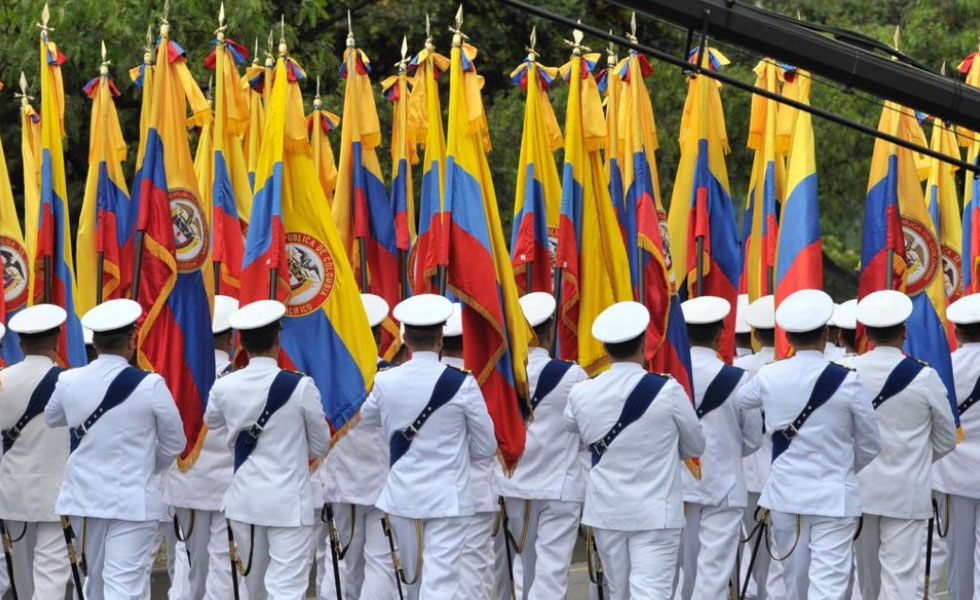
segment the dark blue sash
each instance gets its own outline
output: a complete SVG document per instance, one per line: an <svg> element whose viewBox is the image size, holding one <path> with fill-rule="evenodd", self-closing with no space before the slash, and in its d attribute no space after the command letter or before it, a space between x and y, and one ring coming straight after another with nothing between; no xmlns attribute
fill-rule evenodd
<svg viewBox="0 0 980 600"><path fill-rule="evenodd" d="M377 371L381 371L396 367L398 365L390 361L384 360L380 360L377 364Z"/></svg>
<svg viewBox="0 0 980 600"><path fill-rule="evenodd" d="M554 390L574 363L567 361L551 359L544 367L540 373L533 393L529 401L530 407L530 414L524 402L519 404L523 420L527 421L528 419L543 399L546 396Z"/></svg>
<svg viewBox="0 0 980 600"><path fill-rule="evenodd" d="M447 366L437 380L427 404L408 428L393 433L389 441L390 459L390 467L394 465L409 449L413 440L418 434L423 425L436 410L449 402L456 394L466 379L467 372Z"/></svg>
<svg viewBox="0 0 980 600"><path fill-rule="evenodd" d="M270 387L264 409L254 424L240 431L236 436L234 454L234 471L237 471L248 458L256 446L259 438L265 426L272 415L286 404L304 375L292 371L280 370L275 377Z"/></svg>
<svg viewBox="0 0 980 600"><path fill-rule="evenodd" d="M7 453L28 423L43 412L54 391L58 377L65 369L58 366L53 366L47 371L33 391L23 414L12 428L1 431L3 454Z"/></svg>
<svg viewBox="0 0 980 600"><path fill-rule="evenodd" d="M133 392L142 380L150 373L134 367L126 366L111 382L101 402L94 412L81 424L70 429L70 452L74 452L84 437L89 434L92 427L105 413L123 403Z"/></svg>
<svg viewBox="0 0 980 600"><path fill-rule="evenodd" d="M836 392L848 374L852 370L834 363L829 363L821 373L818 378L803 410L788 427L777 430L772 436L772 463L789 448L790 443L798 434L799 430L813 412L828 401Z"/></svg>
<svg viewBox="0 0 980 600"><path fill-rule="evenodd" d="M873 398L872 403L874 409L876 409L886 401L904 390L910 384L926 365L916 360L909 357L904 357L893 369L886 379L885 383L877 396Z"/></svg>
<svg viewBox="0 0 980 600"><path fill-rule="evenodd" d="M592 467L596 466L610 445L626 427L639 419L647 410L668 380L666 376L650 373L646 373L630 393L625 402L616 423L610 431L597 441L589 445L592 458Z"/></svg>
<svg viewBox="0 0 980 600"><path fill-rule="evenodd" d="M978 379L969 395L963 402L958 405L958 412L960 416L980 399L980 377Z"/></svg>
<svg viewBox="0 0 980 600"><path fill-rule="evenodd" d="M696 414L700 420L709 413L719 407L726 401L743 377L745 370L740 368L724 364L719 372L710 383L707 388L700 404L696 410Z"/></svg>

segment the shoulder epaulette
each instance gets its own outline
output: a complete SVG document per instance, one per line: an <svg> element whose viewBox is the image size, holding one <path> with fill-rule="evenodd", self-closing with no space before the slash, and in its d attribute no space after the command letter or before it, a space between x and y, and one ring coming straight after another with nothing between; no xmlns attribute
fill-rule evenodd
<svg viewBox="0 0 980 600"><path fill-rule="evenodd" d="M669 380L670 379L675 379L673 375L669 373L651 373L659 376Z"/></svg>
<svg viewBox="0 0 980 600"><path fill-rule="evenodd" d="M909 357L913 360L925 367L930 367L931 369L931 364L926 361L918 359L919 358Z"/></svg>
<svg viewBox="0 0 980 600"><path fill-rule="evenodd" d="M398 366L398 365L393 364L389 364L381 367L377 369L378 373L390 370Z"/></svg>
<svg viewBox="0 0 980 600"><path fill-rule="evenodd" d="M283 371L297 375L301 377L306 377L307 375L306 373L298 370L284 369L282 369Z"/></svg>
<svg viewBox="0 0 980 600"><path fill-rule="evenodd" d="M839 363L835 361L831 361L830 365L831 364L843 368L849 371L856 372L856 368L847 366Z"/></svg>
<svg viewBox="0 0 980 600"><path fill-rule="evenodd" d="M464 368L461 368L446 364L446 368L453 369L460 372L464 373L468 375L472 374L473 373L469 370Z"/></svg>

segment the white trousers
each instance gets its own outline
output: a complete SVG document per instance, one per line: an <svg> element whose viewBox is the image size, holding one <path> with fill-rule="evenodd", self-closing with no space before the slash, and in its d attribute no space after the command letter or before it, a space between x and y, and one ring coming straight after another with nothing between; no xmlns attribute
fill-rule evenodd
<svg viewBox="0 0 980 600"><path fill-rule="evenodd" d="M492 537L492 531L497 515L496 511L491 513L478 513L470 518L460 559L460 585L455 597L460 600L491 598L494 586L495 562L494 541Z"/></svg>
<svg viewBox="0 0 980 600"><path fill-rule="evenodd" d="M390 523L406 579L415 583L403 586L407 600L449 600L456 597L460 587L463 547L468 534L471 517L456 517L425 519L420 520L393 516L389 516ZM421 562L421 574L418 569Z"/></svg>
<svg viewBox="0 0 980 600"><path fill-rule="evenodd" d="M28 523L6 520L5 525L11 540L19 540L13 543L12 559L14 567L13 577L20 600L44 600L63 597L65 587L71 576L70 566L61 524L57 522Z"/></svg>
<svg viewBox="0 0 980 600"><path fill-rule="evenodd" d="M603 565L610 600L671 600L681 534L681 528L640 531L619 531L595 528L595 539Z"/></svg>
<svg viewBox="0 0 980 600"><path fill-rule="evenodd" d="M866 600L885 600L911 598L919 580L920 555L925 544L926 530L926 520L895 519L878 515L864 514L862 531L854 544L857 554L857 571L862 597Z"/></svg>
<svg viewBox="0 0 980 600"><path fill-rule="evenodd" d="M84 538L84 549L89 573L84 583L86 600L141 600L148 588L150 569L148 562L154 553L158 521L129 521L95 518L87 518L85 527L81 518L74 518L73 528L80 541Z"/></svg>
<svg viewBox="0 0 980 600"><path fill-rule="evenodd" d="M180 562L187 562L187 581L182 594L178 596L179 600L224 600L233 598L232 576L227 537L226 521L221 512L180 508L176 508L176 515L184 540L184 550L177 550L176 558L180 567ZM174 578L180 577L182 568L176 568ZM240 596L245 597L240 584Z"/></svg>
<svg viewBox="0 0 980 600"><path fill-rule="evenodd" d="M686 503L686 523L682 538L681 561L683 570L682 595L683 600L707 598L723 598L727 593L736 558L744 509L691 503Z"/></svg>
<svg viewBox="0 0 980 600"><path fill-rule="evenodd" d="M980 600L980 499L970 498L950 494L950 513L949 532L946 539L949 556L949 600Z"/></svg>
<svg viewBox="0 0 980 600"><path fill-rule="evenodd" d="M783 571L786 587L786 600L841 600L845 597L853 561L853 538L857 525L857 519L846 517L824 517L809 515L796 515L772 511L771 516L773 544L773 553L780 557L790 555L783 561Z"/></svg>
<svg viewBox="0 0 980 600"><path fill-rule="evenodd" d="M520 593L516 597L523 600L548 600L565 597L568 585L568 571L576 538L582 507L580 502L565 502L553 500L528 500L513 498L505 498L511 535L517 544L524 543L521 554L512 547L515 569L515 585L518 581L518 570L520 583L516 588Z"/></svg>
<svg viewBox="0 0 980 600"><path fill-rule="evenodd" d="M494 592L491 598L495 600L511 600L510 588L512 577L514 583L515 597L520 598L520 588L523 578L519 575L521 567L521 557L515 556L512 548L510 553L512 565L508 563L507 552L505 545L505 538L502 528L502 515L498 514L494 524L493 540L495 557L494 566ZM533 553L533 548L525 548L525 553Z"/></svg>
<svg viewBox="0 0 980 600"><path fill-rule="evenodd" d="M387 539L384 534L381 522L384 513L372 506L334 503L334 517L341 544L347 549L338 566L341 574L341 589L345 600L373 599L382 600L394 600L398 598L397 587ZM317 534L317 547L318 574L322 573L318 589L318 600L336 600L336 586L333 571L333 559L326 527L322 527L322 534Z"/></svg>
<svg viewBox="0 0 980 600"><path fill-rule="evenodd" d="M284 527L253 526L231 519L236 549L246 567L251 561L251 569L245 577L249 600L304 600L309 583L309 571L312 542L312 526Z"/></svg>

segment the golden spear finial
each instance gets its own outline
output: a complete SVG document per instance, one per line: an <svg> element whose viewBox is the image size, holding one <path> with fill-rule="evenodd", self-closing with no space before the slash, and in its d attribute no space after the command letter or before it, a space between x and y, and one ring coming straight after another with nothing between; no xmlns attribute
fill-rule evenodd
<svg viewBox="0 0 980 600"><path fill-rule="evenodd" d="M580 55L584 51L590 51L591 49L583 45L582 42L584 38L584 33L578 29L573 29L573 40L563 40L567 45L571 46L575 55Z"/></svg>
<svg viewBox="0 0 980 600"><path fill-rule="evenodd" d="M107 59L107 51L106 46L104 40L101 40L101 55L102 61L100 67L100 75L104 76L108 74L108 68L111 63Z"/></svg>
<svg viewBox="0 0 980 600"><path fill-rule="evenodd" d="M50 14L49 5L45 2L41 15L41 22L36 24L41 30L43 35L50 31L56 30L52 27L49 27Z"/></svg>
<svg viewBox="0 0 980 600"><path fill-rule="evenodd" d="M454 35L453 42L455 44L460 44L465 39L469 39L468 36L463 33L461 29L463 22L463 6L461 3L455 16L455 26L450 26L449 29Z"/></svg>
<svg viewBox="0 0 980 600"><path fill-rule="evenodd" d="M285 34L285 29L284 14L281 15L280 32L280 38L278 47L278 51L280 56L285 56L287 53L287 48Z"/></svg>
<svg viewBox="0 0 980 600"><path fill-rule="evenodd" d="M528 54L527 53L527 57L529 61L534 62L539 54L536 51L536 26L532 26L532 29L529 40L529 45L526 49Z"/></svg>
<svg viewBox="0 0 980 600"><path fill-rule="evenodd" d="M617 48L615 44L611 40L606 47L607 63L608 67L614 67L618 63ZM609 30L610 37L613 35L613 31Z"/></svg>
<svg viewBox="0 0 980 600"><path fill-rule="evenodd" d="M215 36L219 41L223 41L225 36L225 32L227 28L225 24L225 13L224 4L225 3L221 2L219 10L218 20L219 22L218 27L215 31Z"/></svg>
<svg viewBox="0 0 980 600"><path fill-rule="evenodd" d="M27 94L28 84L27 79L23 71L20 74L19 85L21 90L19 94L15 94L15 98L19 98L22 105L28 105L33 98Z"/></svg>
<svg viewBox="0 0 980 600"><path fill-rule="evenodd" d="M408 49L407 36L403 36L402 44L400 49L401 53L401 59L394 65L399 69L399 73L403 73L407 70L407 66L410 61L408 57Z"/></svg>

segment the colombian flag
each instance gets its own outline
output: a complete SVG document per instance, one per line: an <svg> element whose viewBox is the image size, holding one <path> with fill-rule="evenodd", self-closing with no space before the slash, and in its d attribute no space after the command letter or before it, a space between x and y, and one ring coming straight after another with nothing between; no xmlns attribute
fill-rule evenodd
<svg viewBox="0 0 980 600"><path fill-rule="evenodd" d="M283 45L271 86L256 187L246 245L243 271L242 304L273 297L287 304L287 312L283 322L281 363L288 368L297 368L312 376L320 392L326 415L334 430L341 430L357 412L371 387L376 369L377 353L353 274L334 224L312 160L298 80L305 76L297 63L286 55Z"/></svg>
<svg viewBox="0 0 980 600"><path fill-rule="evenodd" d="M947 302L940 267L942 262L939 241L923 195L913 151L876 138L869 179L862 248L862 270L859 281L858 295L859 299L876 290L896 289L907 293L913 302L913 312L906 322L905 350L908 355L925 361L937 370L946 387L953 414L959 422L945 317ZM911 110L888 101L883 109L878 127L880 131L924 146L925 138L915 114ZM894 252L892 273L888 271L888 249Z"/></svg>
<svg viewBox="0 0 980 600"><path fill-rule="evenodd" d="M788 155L785 198L782 208L782 225L779 229L775 261L775 301L777 305L793 292L803 289L822 289L823 282L821 234L813 132L810 113L782 105L778 117L787 122ZM784 84L782 94L808 104L811 80L809 72L798 72L791 67L783 71ZM777 328L776 349L777 357L782 358L788 356L790 348L784 332Z"/></svg>
<svg viewBox="0 0 980 600"><path fill-rule="evenodd" d="M338 174L335 160L328 136L340 123L340 116L324 109L318 92L313 101L313 111L307 118L307 127L310 138L313 160L316 167L320 184L324 191L328 206L332 205Z"/></svg>
<svg viewBox="0 0 980 600"><path fill-rule="evenodd" d="M366 55L355 46L353 35L349 35L340 74L346 80L342 130L337 185L332 207L332 213L342 242L364 292L369 292L384 298L390 307L400 302L398 254L396 242L395 219L385 188L376 149L380 142L380 126L369 78L370 64ZM399 328L392 318L385 319L381 355L388 360L397 352L399 345Z"/></svg>
<svg viewBox="0 0 980 600"><path fill-rule="evenodd" d="M623 91L618 109L620 145L623 149L627 215L634 219L626 228L636 232L636 238L627 241L627 249L636 256L636 279L643 282L636 288L637 298L642 289L643 296L641 300L650 311L652 318L648 328L647 363L651 371L671 373L693 398L690 346L685 324L671 274L668 248L666 214L662 207L655 152L659 148L653 108L644 80L654 72L645 55L633 51L617 67Z"/></svg>
<svg viewBox="0 0 980 600"><path fill-rule="evenodd" d="M395 218L396 242L399 253L399 279L402 298L410 296L408 257L417 240L414 193L411 166L419 162L415 129L409 125L409 105L411 92L404 63L399 63L399 74L388 78L382 84L383 92L387 100L393 102L392 139L391 145L392 179L390 202Z"/></svg>
<svg viewBox="0 0 980 600"><path fill-rule="evenodd" d="M41 120L40 116L29 103L25 96L21 101L21 151L23 167L25 220L25 240L28 260L27 264L32 266L36 253L36 235L32 234L32 229L39 219L41 184Z"/></svg>
<svg viewBox="0 0 980 600"><path fill-rule="evenodd" d="M76 247L78 262L77 268L79 292L78 303L79 311L82 315L101 301L129 296L133 270L133 233L129 194L122 169L127 152L114 102L119 92L104 68L104 73L88 82L83 91L93 100L90 132L89 165L84 198L78 228ZM100 265L102 270L102 290L97 290Z"/></svg>
<svg viewBox="0 0 980 600"><path fill-rule="evenodd" d="M561 203L561 188L553 152L563 146L562 134L546 92L558 76L558 69L542 66L535 59L536 54L531 53L511 74L512 82L526 92L523 132L515 194L511 247L511 255L518 288L522 294L538 291L553 293L551 235L557 230Z"/></svg>
<svg viewBox="0 0 980 600"><path fill-rule="evenodd" d="M961 254L962 260L962 278L964 291L968 293L980 293L980 175L972 173L966 175L963 202ZM959 71L966 74L966 84L976 87L980 87L980 52L974 52L965 58L958 67ZM980 136L970 131L970 141L966 159L974 164L980 164Z"/></svg>
<svg viewBox="0 0 980 600"><path fill-rule="evenodd" d="M695 297L698 292L700 274L701 294L724 297L735 307L740 274L739 243L732 206L729 183L724 158L729 149L720 94L720 83L703 76L695 76L690 79L680 130L681 156L673 190L668 223L672 248L673 272L679 283L678 288L681 298ZM726 320L720 355L730 363L734 354L734 310ZM728 64L728 59L712 48L702 59L703 66L714 70ZM703 272L698 274L698 239L703 243L702 261ZM692 62L698 58L696 49L690 58Z"/></svg>
<svg viewBox="0 0 980 600"><path fill-rule="evenodd" d="M962 266L960 251L960 244L962 240L962 225L959 207L959 200L955 185L955 173L958 167L941 160L929 158L929 172L926 189L926 199L934 228L939 237L941 252L941 274L948 302L953 302L963 295ZM934 120L931 137L930 148L943 154L959 159L960 155L956 133L950 128ZM950 335L951 345L955 344L955 339Z"/></svg>
<svg viewBox="0 0 980 600"><path fill-rule="evenodd" d="M408 67L415 72L409 104L409 124L416 132L416 138L425 147L419 207L418 235L414 253L414 260L409 259L409 269L413 274L413 293L438 293L440 288L436 277L439 267L445 267L448 263L449 226L444 200L446 147L442 119L442 113L437 82L441 73L449 68L450 60L436 52L430 38L426 40L425 48L414 57Z"/></svg>
<svg viewBox="0 0 980 600"><path fill-rule="evenodd" d="M226 38L220 32L214 50L205 60L205 67L215 70L214 107L214 121L212 131L213 154L211 167L206 181L211 194L214 268L220 271L216 293L239 298L241 283L241 266L244 252L243 223L247 223L252 199L252 194L241 139L249 127L249 105L245 90L241 86L236 64L244 61L248 53L247 49Z"/></svg>
<svg viewBox="0 0 980 600"><path fill-rule="evenodd" d="M180 412L188 444L177 463L182 470L188 469L196 459L203 437L199 435L208 394L215 377L209 287L203 271L211 257L212 239L209 206L202 200L194 170L184 121L188 101L196 123L201 126L211 119L208 103L188 72L184 50L169 38L169 25L163 24L157 46L149 113L139 188L133 191L140 199L137 229L142 234L143 250L138 289L133 290L144 309L144 321L139 331L137 353L139 365L164 377Z"/></svg>
<svg viewBox="0 0 980 600"><path fill-rule="evenodd" d="M450 215L448 286L463 303L464 364L474 375L481 388L494 424L500 455L505 471L513 470L524 449L525 431L522 414L529 414L526 366L528 343L532 335L520 307L513 271L503 234L491 175L485 153L490 146L488 129L481 96L482 78L478 76L473 62L477 48L462 44L459 33L454 38L451 54L451 71L445 190L445 206Z"/></svg>
<svg viewBox="0 0 980 600"><path fill-rule="evenodd" d="M591 325L600 312L615 302L633 300L628 258L609 193L599 153L606 137L599 92L591 72L598 54L583 54L577 48L570 59L560 70L570 85L566 117L566 144L562 191L562 200L556 261L561 275L558 328L560 353L563 359L576 360L592 376L609 364L602 344L591 335Z"/></svg>
<svg viewBox="0 0 980 600"><path fill-rule="evenodd" d="M0 144L0 256L3 260L3 293L0 297L0 322L6 323L10 317L27 303L29 288L28 258L20 222L17 214L2 144ZM2 340L2 364L11 364L23 359L23 354L19 346L19 336L8 329Z"/></svg>
<svg viewBox="0 0 980 600"><path fill-rule="evenodd" d="M135 231L139 217L140 194L143 162L145 157L146 144L149 128L152 98L155 51L148 49L145 53L141 64L128 70L131 80L136 87L141 90L141 105L139 135L134 177L132 185L132 194L130 198L129 212L130 230Z"/></svg>
<svg viewBox="0 0 980 600"><path fill-rule="evenodd" d="M753 301L774 291L773 279L778 234L777 213L783 199L785 176L784 157L777 152L777 116L778 106L777 101L753 94L747 146L755 152L747 199L746 220L749 230L743 232L743 259L742 275L745 285L743 289ZM757 76L755 86L777 94L781 69L770 59L763 59L754 69Z"/></svg>
<svg viewBox="0 0 980 600"><path fill-rule="evenodd" d="M628 69L623 61L621 65L614 54L609 54L607 58L608 67L600 72L597 82L598 90L605 94L605 115L606 131L605 154L605 169L610 195L625 243L628 248L636 246L637 235L636 228L636 216L626 204L622 169L622 137L619 133L619 106L623 85L620 74ZM636 291L639 281L633 277L640 271L636 262L638 257L636 252L628 252L630 262L631 284Z"/></svg>
<svg viewBox="0 0 980 600"><path fill-rule="evenodd" d="M29 213L37 215L37 220L32 223L28 235L34 238L28 283L30 289L29 304L46 302L60 306L67 311L67 321L62 331L59 348L60 361L67 367L83 366L87 362L79 316L76 311L77 290L75 285L62 140L64 136L64 94L60 67L66 58L49 38L46 30L42 30L40 44L41 74L41 113L43 117L41 124L40 148L41 154L39 207L30 209Z"/></svg>
<svg viewBox="0 0 980 600"><path fill-rule="evenodd" d="M265 88L264 84L267 68L258 63L258 44L256 39L256 52L251 65L242 77L241 85L248 95L249 109L249 123L244 136L243 145L243 150L247 166L247 170L250 187L254 192L255 177L262 141L262 134L264 130L265 116L264 98L262 92Z"/></svg>

